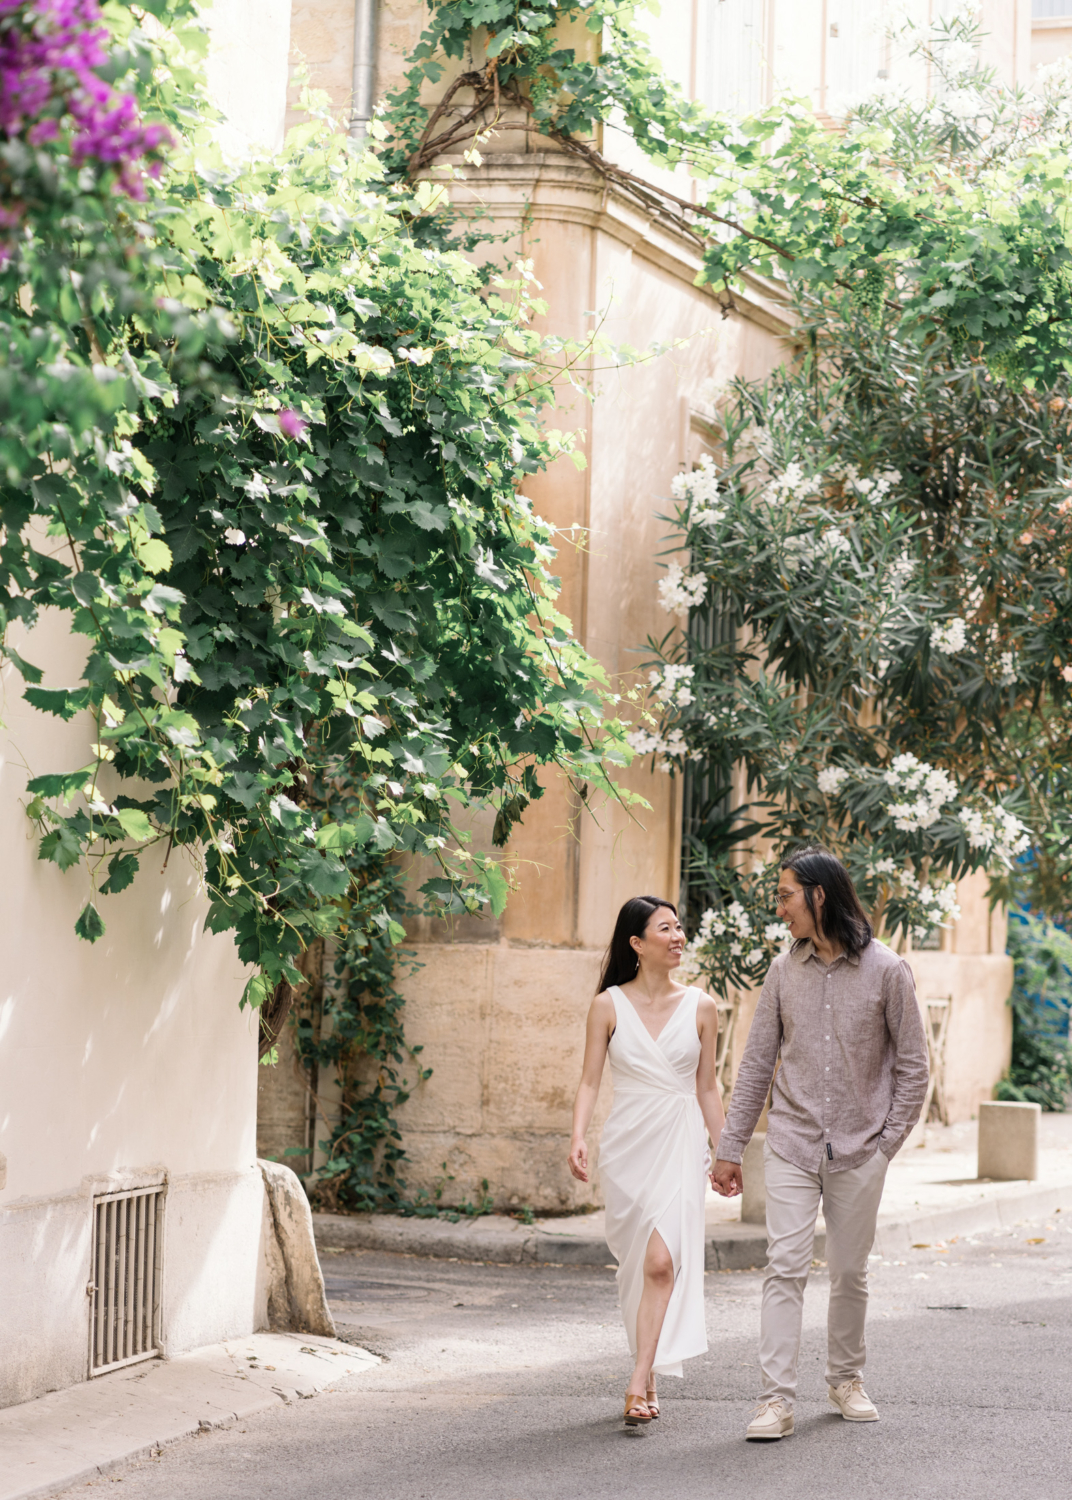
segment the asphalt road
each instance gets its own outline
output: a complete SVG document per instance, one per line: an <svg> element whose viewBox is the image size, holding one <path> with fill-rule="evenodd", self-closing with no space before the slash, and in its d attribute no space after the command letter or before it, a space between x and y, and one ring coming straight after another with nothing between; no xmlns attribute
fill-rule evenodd
<svg viewBox="0 0 1072 1500"><path fill-rule="evenodd" d="M929 1500L1066 1500L1072 1495L1072 1220L1072 1213L1002 1233L914 1249L903 1264L873 1260L867 1388L882 1413L879 1424L848 1425L826 1405L823 1372L826 1274L817 1264L808 1290L796 1435L773 1445L745 1444L742 1436L758 1383L755 1356L761 1272L711 1273L706 1278L709 1354L687 1365L684 1381L663 1380L663 1417L648 1429L627 1433L619 1417L630 1365L609 1270L483 1266L368 1253L340 1253L327 1258L326 1280L340 1332L387 1358L376 1371L320 1396L175 1445L158 1457L66 1493L69 1500L103 1488L128 1500L563 1500Z"/></svg>

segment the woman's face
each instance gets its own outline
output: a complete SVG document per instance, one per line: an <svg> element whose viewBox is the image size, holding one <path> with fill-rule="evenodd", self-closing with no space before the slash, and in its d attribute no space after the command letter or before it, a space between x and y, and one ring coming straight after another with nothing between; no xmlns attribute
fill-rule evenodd
<svg viewBox="0 0 1072 1500"><path fill-rule="evenodd" d="M646 963L670 969L677 967L681 961L685 940L685 933L675 913L667 907L659 907L650 917L641 938L631 938L631 944L638 955Z"/></svg>

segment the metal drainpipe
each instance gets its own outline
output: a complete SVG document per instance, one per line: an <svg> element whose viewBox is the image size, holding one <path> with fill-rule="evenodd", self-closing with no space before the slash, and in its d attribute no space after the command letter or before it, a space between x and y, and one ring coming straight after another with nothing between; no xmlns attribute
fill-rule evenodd
<svg viewBox="0 0 1072 1500"><path fill-rule="evenodd" d="M352 85L352 107L350 135L353 140L360 141L364 138L373 112L375 85L378 0L355 0Z"/></svg>

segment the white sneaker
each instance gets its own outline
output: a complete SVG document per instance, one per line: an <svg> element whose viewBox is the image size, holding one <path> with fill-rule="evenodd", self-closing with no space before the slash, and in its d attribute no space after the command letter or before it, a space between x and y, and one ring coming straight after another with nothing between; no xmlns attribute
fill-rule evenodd
<svg viewBox="0 0 1072 1500"><path fill-rule="evenodd" d="M746 1441L774 1441L794 1433L794 1422L793 1409L781 1398L761 1402L746 1430Z"/></svg>
<svg viewBox="0 0 1072 1500"><path fill-rule="evenodd" d="M852 1380L843 1382L836 1387L828 1386L828 1398L831 1404L837 1408L845 1419L849 1421L864 1422L879 1421L879 1415L876 1408L864 1390L862 1384L862 1379L858 1376Z"/></svg>

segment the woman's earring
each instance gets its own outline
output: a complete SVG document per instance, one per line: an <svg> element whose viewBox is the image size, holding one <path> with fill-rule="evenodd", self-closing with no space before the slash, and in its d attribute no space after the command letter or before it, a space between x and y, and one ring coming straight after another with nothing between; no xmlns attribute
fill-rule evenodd
<svg viewBox="0 0 1072 1500"><path fill-rule="evenodd" d="M636 973L639 973L640 964L641 960L638 954L637 959Z"/></svg>

